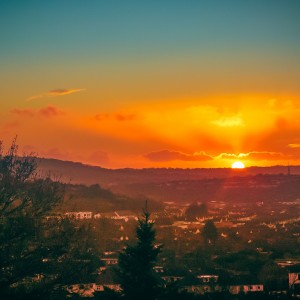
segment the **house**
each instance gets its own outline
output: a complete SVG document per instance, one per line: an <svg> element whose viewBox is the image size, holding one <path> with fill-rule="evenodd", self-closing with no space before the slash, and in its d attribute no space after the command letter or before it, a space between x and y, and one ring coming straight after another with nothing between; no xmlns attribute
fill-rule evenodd
<svg viewBox="0 0 300 300"><path fill-rule="evenodd" d="M92 219L92 212L66 212L65 215L66 217L71 218L77 219L79 220L88 219Z"/></svg>
<svg viewBox="0 0 300 300"><path fill-rule="evenodd" d="M155 273L160 274L164 274L165 272L164 268L160 266L154 266L153 269Z"/></svg>
<svg viewBox="0 0 300 300"><path fill-rule="evenodd" d="M119 283L118 283L116 279L116 275L113 270L109 269L106 269L105 271L98 275L95 282L93 283L87 283L75 284L67 286L66 289L67 290L69 294L76 294L80 296L81 297L90 297L88 298L94 297L95 292L102 292L106 290L106 289L110 289L115 291L117 292L121 291L121 287Z"/></svg>
<svg viewBox="0 0 300 300"><path fill-rule="evenodd" d="M206 274L202 275L199 275L190 282L190 284L184 284L180 289L180 291L184 291L190 293L192 293L198 295L202 295L208 293L212 293L219 292L223 291L223 287L218 283L219 276L217 275Z"/></svg>
<svg viewBox="0 0 300 300"><path fill-rule="evenodd" d="M283 268L289 267L288 268L295 265L300 264L300 260L298 259L291 258L287 259L276 259L275 262L277 265Z"/></svg>
<svg viewBox="0 0 300 300"><path fill-rule="evenodd" d="M95 215L94 213L94 219L98 219L102 218L102 215L100 213L96 213Z"/></svg>
<svg viewBox="0 0 300 300"><path fill-rule="evenodd" d="M127 211L123 210L125 211L113 212L105 213L101 213L101 217L110 219L115 220L120 220L124 222L128 222L130 220L138 220L138 217L134 215L131 211Z"/></svg>
<svg viewBox="0 0 300 300"><path fill-rule="evenodd" d="M94 291L97 292L102 292L106 290L104 289L109 289L113 290L117 292L121 291L121 287L117 280L117 279L116 275L112 269L106 269L99 275L98 276L94 285L93 286Z"/></svg>
<svg viewBox="0 0 300 300"><path fill-rule="evenodd" d="M87 283L85 284L75 284L67 286L66 289L69 294L76 294L80 296L81 297L87 297L89 298L94 297L94 284L92 283Z"/></svg>
<svg viewBox="0 0 300 300"><path fill-rule="evenodd" d="M289 287L290 291L294 294L299 294L300 296L300 264L297 264L290 267L289 267L288 271Z"/></svg>
<svg viewBox="0 0 300 300"><path fill-rule="evenodd" d="M197 277L201 283L207 283L214 284L218 282L219 276L217 275L198 275Z"/></svg>
<svg viewBox="0 0 300 300"><path fill-rule="evenodd" d="M238 285L230 285L228 291L232 294L248 293L255 292L262 292L264 291L264 287L263 284L248 284L250 285L244 284L240 284Z"/></svg>
<svg viewBox="0 0 300 300"><path fill-rule="evenodd" d="M193 280L188 284L184 284L179 290L199 295L202 295L208 293L217 293L227 291L232 294L235 295L242 293L254 293L263 292L264 288L263 284L253 282L249 278L233 277L228 280L228 277L225 282L219 282L219 275L203 274L205 275L199 275ZM224 277L220 279L225 279Z"/></svg>
<svg viewBox="0 0 300 300"><path fill-rule="evenodd" d="M93 286L94 292L102 292L106 290L104 289L109 289L114 291L119 292L121 291L121 287L120 284L110 283L106 283L102 284L103 283L99 284L94 284Z"/></svg>
<svg viewBox="0 0 300 300"><path fill-rule="evenodd" d="M105 266L110 266L119 264L118 263L118 258L112 257L107 257L99 259L103 262Z"/></svg>
<svg viewBox="0 0 300 300"><path fill-rule="evenodd" d="M182 276L163 276L162 278L166 284L170 284L181 281L184 277Z"/></svg>
<svg viewBox="0 0 300 300"><path fill-rule="evenodd" d="M190 293L192 293L198 295L203 295L207 293L212 293L219 292L223 291L223 290L222 286L218 285L205 284L201 283L199 284L184 286L181 289L180 287L180 291L184 291Z"/></svg>

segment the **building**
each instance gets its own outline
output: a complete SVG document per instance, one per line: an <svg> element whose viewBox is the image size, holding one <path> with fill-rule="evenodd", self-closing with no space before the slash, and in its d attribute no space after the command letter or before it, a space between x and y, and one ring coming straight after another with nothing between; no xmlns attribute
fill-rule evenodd
<svg viewBox="0 0 300 300"><path fill-rule="evenodd" d="M248 293L257 292L262 292L264 291L264 287L263 284L241 284L239 285L230 285L229 288L229 292L232 294Z"/></svg>
<svg viewBox="0 0 300 300"><path fill-rule="evenodd" d="M223 291L223 287L218 283L219 277L220 276L208 274L203 274L205 275L199 275L193 280L192 284L184 284L179 290L198 295L203 295L207 293L212 293L219 292Z"/></svg>
<svg viewBox="0 0 300 300"><path fill-rule="evenodd" d="M289 267L288 271L289 285L289 289L293 294L297 294L300 295L300 264L297 264L290 267Z"/></svg>
<svg viewBox="0 0 300 300"><path fill-rule="evenodd" d="M65 216L69 218L73 218L79 220L88 219L92 219L92 212L88 212L84 211L86 212L67 212L66 211Z"/></svg>
<svg viewBox="0 0 300 300"><path fill-rule="evenodd" d="M121 291L121 287L119 283L117 283L116 276L113 272L112 270L108 269L103 272L96 277L96 282L93 283L75 284L67 286L66 289L69 294L69 298L72 294L77 294L78 296L86 298L90 298L94 297L94 294L98 292L99 293L103 292L108 289L113 290L117 292Z"/></svg>

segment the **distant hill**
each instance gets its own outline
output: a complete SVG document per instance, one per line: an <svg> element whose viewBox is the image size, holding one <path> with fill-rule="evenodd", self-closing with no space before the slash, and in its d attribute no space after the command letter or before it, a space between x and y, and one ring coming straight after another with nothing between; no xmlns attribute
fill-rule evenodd
<svg viewBox="0 0 300 300"><path fill-rule="evenodd" d="M95 166L85 165L81 163L51 159L39 158L39 170L45 173L50 172L55 175L60 177L63 182L67 182L73 184L83 184L87 185L98 184L102 187L110 190L115 193L122 194L132 197L138 197L142 195L159 200L183 200L187 201L199 199L204 190L206 194L213 196L212 192L216 190L216 185L222 184L228 186L228 181L234 180L237 188L240 183L248 188L248 179L245 184L242 178L256 176L260 174L265 176L267 181L271 180L269 175L288 175L288 166L258 167L251 167L240 170L225 168L199 168L195 169L163 168L132 169L128 168L120 169L107 169ZM292 175L300 175L300 166L291 166L290 171ZM252 189L253 192L258 189ZM205 183L206 179L209 182Z"/></svg>
<svg viewBox="0 0 300 300"><path fill-rule="evenodd" d="M164 182L182 180L194 180L208 178L224 178L238 176L245 176L261 174L287 174L288 170L288 166L256 167L251 167L240 170L239 169L223 168L199 168L191 169L169 168L157 168L135 169L128 168L118 169L108 169L96 166L86 165L78 162L64 161L54 159L38 158L39 168L42 172L50 172L61 177L63 181L74 183L91 184L100 184L105 187L112 187L117 185L132 184L137 183ZM291 174L300 174L300 166L290 166Z"/></svg>

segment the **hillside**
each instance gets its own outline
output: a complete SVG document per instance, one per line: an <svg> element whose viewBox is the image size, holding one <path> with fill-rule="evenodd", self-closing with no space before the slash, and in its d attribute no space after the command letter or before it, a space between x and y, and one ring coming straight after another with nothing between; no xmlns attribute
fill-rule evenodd
<svg viewBox="0 0 300 300"><path fill-rule="evenodd" d="M199 168L195 169L163 168L132 169L128 168L120 169L108 169L100 167L82 164L78 162L64 161L52 159L39 158L39 169L43 172L50 172L59 176L61 176L61 179L66 182L88 184L100 184L104 187L112 187L120 185L125 185L139 183L154 183L185 180L194 180L214 178L225 178L239 176L247 176L261 174L287 174L288 170L287 166L257 167L251 167L240 170L228 168ZM300 175L300 166L290 166L291 174Z"/></svg>
<svg viewBox="0 0 300 300"><path fill-rule="evenodd" d="M39 168L41 172L50 172L60 177L62 181L73 184L81 184L88 185L99 184L103 189L108 189L114 193L125 195L128 197L139 199L146 197L162 201L179 201L188 202L198 200L212 201L210 200L230 201L235 200L254 201L263 199L270 200L277 198L284 200L284 195L289 199L300 198L299 182L300 166L294 166L290 167L291 175L287 175L288 168L285 166L261 167L252 167L240 170L235 170L226 168L212 169L119 169L113 170L71 162L52 159L39 159Z"/></svg>
<svg viewBox="0 0 300 300"><path fill-rule="evenodd" d="M91 211L95 213L99 213L115 211L121 211L128 210L133 211L140 212L143 206L146 199L142 197L136 198L121 195L113 193L109 190L102 188L100 185L96 184L88 186L80 184L67 184L65 187L65 198L63 202L61 207L59 207L59 211L65 212L72 211ZM147 199L152 211L162 210L163 206L159 202Z"/></svg>

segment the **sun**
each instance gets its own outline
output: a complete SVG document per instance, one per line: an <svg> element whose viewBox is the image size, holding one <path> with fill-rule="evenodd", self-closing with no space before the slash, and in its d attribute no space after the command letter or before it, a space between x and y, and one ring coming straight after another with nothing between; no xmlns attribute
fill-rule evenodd
<svg viewBox="0 0 300 300"><path fill-rule="evenodd" d="M234 169L241 169L245 168L245 166L242 162L238 161L237 161L233 163L231 167Z"/></svg>

